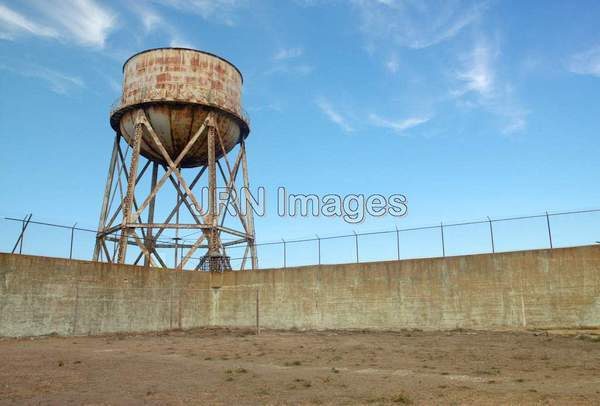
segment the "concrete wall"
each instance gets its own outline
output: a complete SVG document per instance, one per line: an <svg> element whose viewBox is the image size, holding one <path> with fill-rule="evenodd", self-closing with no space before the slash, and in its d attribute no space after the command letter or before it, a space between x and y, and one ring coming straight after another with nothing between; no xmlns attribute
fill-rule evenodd
<svg viewBox="0 0 600 406"><path fill-rule="evenodd" d="M330 329L357 328L388 329L414 328L431 329L469 328L474 329L600 327L600 246L574 248L357 264L333 265L216 274L169 271L40 257L0 254L0 336L31 336L55 333L62 335L81 335L114 332L151 331L204 326L251 326L255 324L257 290L259 294L261 326L270 328Z"/></svg>

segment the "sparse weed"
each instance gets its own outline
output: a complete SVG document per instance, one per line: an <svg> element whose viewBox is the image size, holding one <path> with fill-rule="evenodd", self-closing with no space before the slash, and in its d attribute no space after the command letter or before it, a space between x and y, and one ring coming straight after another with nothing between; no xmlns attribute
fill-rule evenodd
<svg viewBox="0 0 600 406"><path fill-rule="evenodd" d="M403 393L399 393L391 398L391 401L395 403L404 404L406 405L411 404L414 402L412 400L407 394Z"/></svg>

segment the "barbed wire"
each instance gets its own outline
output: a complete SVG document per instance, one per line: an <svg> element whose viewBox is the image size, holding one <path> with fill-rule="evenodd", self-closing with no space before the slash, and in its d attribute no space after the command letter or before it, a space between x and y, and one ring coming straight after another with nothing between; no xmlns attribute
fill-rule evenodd
<svg viewBox="0 0 600 406"><path fill-rule="evenodd" d="M444 228L451 227L492 223L529 219L559 216L564 215L600 212L600 208L577 210L558 212L545 212L540 214L524 215L511 217L489 218L484 219L449 223L441 222L437 224L384 230L355 233L350 234L326 235L318 238L314 237L306 238L285 239L285 243L298 243L322 240L326 240L355 237L356 235L363 236L385 234L390 234L398 232L405 232L432 229L439 229L441 224ZM97 234L99 231L95 229L69 226L68 225L30 220L29 223L34 224L65 229L88 232ZM264 246L282 244L282 240L272 240L274 241L258 242L254 246ZM191 242L196 240L185 239L191 235L202 233L196 230L195 232L179 237L179 240ZM159 242L168 243L172 242L173 238L168 239L153 239L154 242ZM24 222L24 219L9 217L4 217L5 220Z"/></svg>
<svg viewBox="0 0 600 406"><path fill-rule="evenodd" d="M490 230L492 241L492 252L494 248L492 224L502 222L532 219L546 218L548 222L548 235L552 249L552 237L550 227L550 217L568 215L600 212L600 207L591 209L575 210L555 212L547 212L536 214L494 218L487 217L487 219L452 222L447 223L441 222L439 224L389 229L388 230L370 231L358 233L318 236L307 238L282 239L275 241L256 242L254 246L259 247L283 245L284 249L284 257L283 261L285 266L285 247L289 244L293 244L322 241L349 238L356 238L366 236L403 233L412 231L440 229L442 233L442 248L445 257L445 251L443 237L444 228L484 224L490 224ZM58 224L49 222L32 220L30 215L29 218L4 217L5 220L31 224L57 228L67 230L99 234L99 230L78 226L76 222L72 225ZM149 240L157 243L172 244L176 241L175 245L181 248L186 248L186 243L197 241L185 238L202 232L196 231L180 237L168 238L159 238L142 235L141 239ZM229 245L226 250L242 249L247 245L241 243L237 245ZM116 239L122 238L122 233L116 232L111 235ZM137 239L127 234L127 241L135 243ZM244 259L244 257L229 259L235 261ZM200 260L201 258L192 256L190 259ZM357 263L358 261L358 246L357 249ZM225 238L224 242L231 241Z"/></svg>

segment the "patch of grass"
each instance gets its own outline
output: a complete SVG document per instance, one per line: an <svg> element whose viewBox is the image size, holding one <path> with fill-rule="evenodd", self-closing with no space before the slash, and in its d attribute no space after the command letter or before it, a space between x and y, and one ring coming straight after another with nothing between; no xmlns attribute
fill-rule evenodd
<svg viewBox="0 0 600 406"><path fill-rule="evenodd" d="M375 403L381 404L382 403L386 403L387 401L387 399L382 397L377 397L379 398L371 398L366 400L367 405L368 404Z"/></svg>
<svg viewBox="0 0 600 406"><path fill-rule="evenodd" d="M262 396L266 396L271 394L271 392L266 388L262 388L257 391L257 395Z"/></svg>
<svg viewBox="0 0 600 406"><path fill-rule="evenodd" d="M457 327L459 328L456 328L449 330L449 332L454 333L463 333L467 331L463 328Z"/></svg>
<svg viewBox="0 0 600 406"><path fill-rule="evenodd" d="M494 368L492 368L488 370L477 370L476 369L475 374L480 375L497 375L501 372L500 371Z"/></svg>
<svg viewBox="0 0 600 406"><path fill-rule="evenodd" d="M231 376L230 376L226 378L225 381L230 382L234 380L235 379Z"/></svg>
<svg viewBox="0 0 600 406"><path fill-rule="evenodd" d="M235 372L240 373L247 373L248 371L247 369L243 368L237 368L235 371Z"/></svg>
<svg viewBox="0 0 600 406"><path fill-rule="evenodd" d="M517 378L516 380L515 378L515 382L520 383L522 383L526 381L522 378Z"/></svg>
<svg viewBox="0 0 600 406"><path fill-rule="evenodd" d="M287 366L300 366L302 365L301 361L296 360L296 361L289 362L285 362L284 365Z"/></svg>
<svg viewBox="0 0 600 406"><path fill-rule="evenodd" d="M406 394L402 392L392 397L390 400L395 403L408 405L413 403L412 399Z"/></svg>
<svg viewBox="0 0 600 406"><path fill-rule="evenodd" d="M312 383L309 381L304 379L298 378L294 380L296 382L302 385L302 386L307 388L312 386Z"/></svg>

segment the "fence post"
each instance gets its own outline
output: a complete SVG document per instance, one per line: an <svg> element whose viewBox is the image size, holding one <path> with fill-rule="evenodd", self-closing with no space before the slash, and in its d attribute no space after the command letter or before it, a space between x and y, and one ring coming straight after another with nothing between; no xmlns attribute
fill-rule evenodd
<svg viewBox="0 0 600 406"><path fill-rule="evenodd" d="M25 218L22 223L22 228L20 236L19 249L19 254L22 254L22 250L24 237L26 228Z"/></svg>
<svg viewBox="0 0 600 406"><path fill-rule="evenodd" d="M359 263L359 246L358 239L358 235L353 229L353 232L355 236L355 244L356 258L356 262Z"/></svg>
<svg viewBox="0 0 600 406"><path fill-rule="evenodd" d="M259 310L260 312L259 303L259 291L260 290L256 289L256 335L260 335L260 315Z"/></svg>
<svg viewBox="0 0 600 406"><path fill-rule="evenodd" d="M553 243L552 239L551 228L550 223L549 216L548 212L546 212L546 216L548 233L550 248L551 249L553 249Z"/></svg>
<svg viewBox="0 0 600 406"><path fill-rule="evenodd" d="M444 235L443 226L443 222L440 223L441 237L442 249L443 253L443 257L445 257L445 246Z"/></svg>
<svg viewBox="0 0 600 406"><path fill-rule="evenodd" d="M77 224L75 222L71 228L70 249L69 259L72 259L73 252L74 234L75 228Z"/></svg>
<svg viewBox="0 0 600 406"><path fill-rule="evenodd" d="M494 237L493 232L492 221L489 216L487 217L489 224L490 235L492 248L492 253L495 253L495 248Z"/></svg>
<svg viewBox="0 0 600 406"><path fill-rule="evenodd" d="M318 243L318 264L321 265L321 242L320 237L316 234L314 235L316 236Z"/></svg>
<svg viewBox="0 0 600 406"><path fill-rule="evenodd" d="M283 247L283 263L285 269L287 266L286 249L286 242L282 237Z"/></svg>
<svg viewBox="0 0 600 406"><path fill-rule="evenodd" d="M397 259L400 260L400 249L399 234L399 230L397 226L395 226L396 232L396 239L397 255Z"/></svg>
<svg viewBox="0 0 600 406"><path fill-rule="evenodd" d="M19 220L22 222L22 229L16 242L11 252L13 255L16 250L18 246L19 248L19 254L22 254L23 243L25 232L29 224L32 217L32 214L27 215L23 220Z"/></svg>

